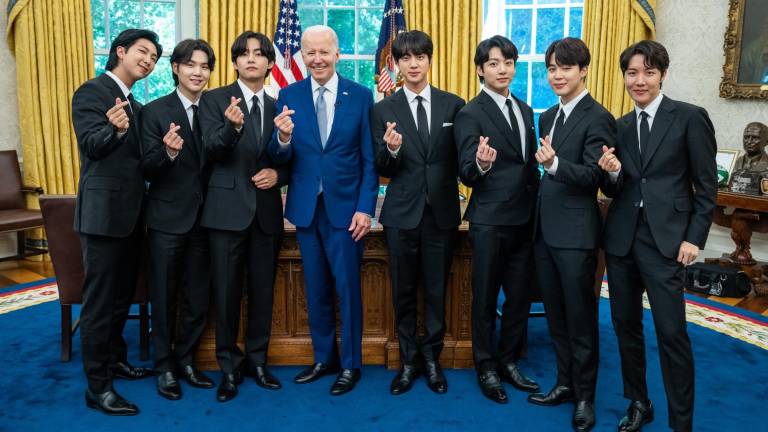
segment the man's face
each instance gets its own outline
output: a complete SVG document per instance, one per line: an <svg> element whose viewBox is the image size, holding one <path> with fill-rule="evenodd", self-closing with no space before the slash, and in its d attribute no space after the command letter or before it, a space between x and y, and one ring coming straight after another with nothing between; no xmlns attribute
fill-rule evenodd
<svg viewBox="0 0 768 432"><path fill-rule="evenodd" d="M336 70L336 65L340 57L339 48L337 47L333 37L330 32L315 32L305 35L302 43L302 47L301 51L303 60L312 77L321 85L324 85L334 74Z"/></svg>
<svg viewBox="0 0 768 432"><path fill-rule="evenodd" d="M179 86L192 93L198 93L202 91L208 83L211 73L208 56L204 51L199 50L195 50L192 55L189 61L182 63L173 63L172 66L173 71L177 76L179 82Z"/></svg>
<svg viewBox="0 0 768 432"><path fill-rule="evenodd" d="M506 96L508 93L508 89L515 75L515 62L513 58L506 59L503 55L501 49L497 47L493 47L489 52L489 56L488 60L476 69L478 75L484 78L484 86L497 93Z"/></svg>
<svg viewBox="0 0 768 432"><path fill-rule="evenodd" d="M645 62L645 57L640 54L636 54L630 60L627 69L624 74L624 79L626 90L630 96L642 110L659 95L661 90L661 84L666 76L666 72L662 74L656 67L646 67Z"/></svg>
<svg viewBox="0 0 768 432"><path fill-rule="evenodd" d="M581 68L577 65L558 65L554 53L547 69L547 79L554 92L566 103L579 95L584 88L584 79L587 74L587 68Z"/></svg>
<svg viewBox="0 0 768 432"><path fill-rule="evenodd" d="M399 59L397 63L407 85L412 89L421 89L428 83L428 74L431 64L431 59L425 54L415 54L407 53Z"/></svg>
<svg viewBox="0 0 768 432"><path fill-rule="evenodd" d="M259 39L253 38L248 38L245 52L237 56L233 65L239 76L239 78L246 82L263 80L266 76L268 70L273 66L274 62L270 62L264 54L261 47Z"/></svg>
<svg viewBox="0 0 768 432"><path fill-rule="evenodd" d="M116 52L119 60L118 65L134 82L147 77L154 69L158 58L156 46L150 40L142 38L137 40L127 49L121 46L117 47Z"/></svg>
<svg viewBox="0 0 768 432"><path fill-rule="evenodd" d="M754 156L763 152L767 143L763 136L761 136L761 129L757 126L750 126L745 129L743 136L743 146L748 155Z"/></svg>

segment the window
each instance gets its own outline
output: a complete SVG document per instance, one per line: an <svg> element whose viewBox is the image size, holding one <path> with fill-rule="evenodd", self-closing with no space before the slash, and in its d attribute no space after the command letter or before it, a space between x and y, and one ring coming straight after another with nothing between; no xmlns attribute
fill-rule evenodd
<svg viewBox="0 0 768 432"><path fill-rule="evenodd" d="M519 98L525 100L534 109L535 123L538 127L538 115L559 101L547 82L547 72L544 56L547 48L552 41L568 36L581 37L584 0L484 0L484 22L483 35L501 34L511 39L519 50L519 58L517 64L515 78L509 88Z"/></svg>
<svg viewBox="0 0 768 432"><path fill-rule="evenodd" d="M352 79L370 88L375 93L374 68L374 58L378 42L383 12L383 2L379 0L299 0L298 14L303 30L313 25L324 24L334 29L339 37L341 57L337 67L339 74L347 78Z"/></svg>
<svg viewBox="0 0 768 432"><path fill-rule="evenodd" d="M158 59L155 69L149 77L137 83L132 92L137 101L145 103L171 92L174 87L169 59L171 53L177 42L185 38L197 38L197 0L91 0L91 11L93 23L93 33L96 75L103 73L107 60L111 41L123 30L130 28L146 28L158 33L163 50L162 58Z"/></svg>

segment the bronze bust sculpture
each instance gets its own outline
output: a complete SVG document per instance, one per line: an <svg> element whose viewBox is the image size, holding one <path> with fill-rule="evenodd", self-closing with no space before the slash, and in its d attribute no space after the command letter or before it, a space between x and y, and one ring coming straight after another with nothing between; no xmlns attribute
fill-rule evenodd
<svg viewBox="0 0 768 432"><path fill-rule="evenodd" d="M739 171L744 170L752 172L761 172L768 171L768 154L765 153L765 148L768 143L768 126L760 122L752 122L747 125L743 134L743 147L746 153L738 158L734 169Z"/></svg>

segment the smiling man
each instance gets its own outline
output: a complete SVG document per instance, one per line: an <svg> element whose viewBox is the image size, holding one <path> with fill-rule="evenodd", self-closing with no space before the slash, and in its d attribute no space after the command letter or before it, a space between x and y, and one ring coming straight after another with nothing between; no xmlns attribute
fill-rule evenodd
<svg viewBox="0 0 768 432"><path fill-rule="evenodd" d="M683 290L685 266L693 262L706 242L716 202L717 185L716 164L716 144L713 126L704 108L673 100L660 92L669 66L669 57L665 47L654 41L644 40L625 49L619 59L627 92L635 103L635 109L617 121L617 142L615 152L605 147L598 163L609 175L602 188L607 195L613 198L605 224L604 237L612 317L620 352L625 397L631 400L626 416L619 422L619 431L638 431L655 417L648 395L645 376L646 364L643 331L643 293L647 292L658 340L660 361L668 401L669 425L675 432L693 430L694 366L690 340L687 333Z"/></svg>
<svg viewBox="0 0 768 432"><path fill-rule="evenodd" d="M194 387L212 388L215 383L194 368L194 353L205 327L210 295L210 260L207 231L200 226L200 216L209 170L202 142L198 113L199 100L207 84L215 64L215 57L212 49L206 41L187 39L176 45L170 58L173 77L177 87L172 93L156 100L144 107L142 121L143 167L149 186L145 217L148 229L149 269L148 283L152 308L152 328L158 393L165 398L176 400L181 398L181 388L177 380L179 375ZM176 309L178 297L181 308Z"/></svg>
<svg viewBox="0 0 768 432"><path fill-rule="evenodd" d="M83 364L88 383L85 399L87 406L111 415L137 415L140 409L119 395L112 387L112 378L136 379L151 376L151 370L131 366L127 361L127 348L122 333L136 287L144 228L140 218L144 193L141 165L140 104L134 101L131 89L135 83L149 75L163 52L156 33L147 30L129 29L120 33L111 44L105 73L85 83L75 92L72 102L72 118L80 155L80 174L74 228L80 235L84 269L83 298L80 321Z"/></svg>
<svg viewBox="0 0 768 432"><path fill-rule="evenodd" d="M370 90L337 74L336 67L340 57L337 35L329 26L311 26L302 35L302 58L311 76L281 90L277 104L278 115L274 120L276 129L269 147L270 154L276 162L291 165L291 177L286 202L285 217L295 225L302 258L310 328L314 353L314 364L296 376L296 383L309 383L329 374L339 372L331 389L331 395L341 395L353 389L359 380L362 361L362 316L360 267L363 249L363 239L370 229L378 188L378 179L375 173L369 119L373 98ZM338 297L341 322L341 359L336 347L335 293Z"/></svg>
<svg viewBox="0 0 768 432"><path fill-rule="evenodd" d="M264 81L275 61L274 47L269 38L259 32L245 31L236 38L231 47L231 61L238 77L232 84L204 93L200 106L203 146L212 164L201 221L203 227L208 228L211 253L211 270L216 308L216 357L223 376L217 391L217 401L224 402L235 398L244 373L249 372L254 376L256 384L265 389L274 390L281 388L281 383L267 368L266 361L272 321L273 291L277 261L283 230L282 201L279 188L287 182L287 169L276 167L265 150L272 133L275 101L264 92ZM242 297L247 292L247 325L245 335L245 354L237 345ZM244 272L247 279L243 290Z"/></svg>
<svg viewBox="0 0 768 432"><path fill-rule="evenodd" d="M508 403L508 398L500 380L505 380L521 391L532 392L540 390L538 384L521 373L516 364L523 348L530 306L529 295L532 262L533 210L539 183L538 165L535 158L536 146L532 109L509 91L514 76L518 52L514 44L505 37L495 36L481 42L476 48L474 63L483 88L456 116L454 131L459 157L459 174L462 182L473 189L464 217L469 223L469 235L473 250L472 269L472 350L480 388L486 397L497 403ZM504 290L505 298L501 319L501 334L496 338L496 306L500 287Z"/></svg>

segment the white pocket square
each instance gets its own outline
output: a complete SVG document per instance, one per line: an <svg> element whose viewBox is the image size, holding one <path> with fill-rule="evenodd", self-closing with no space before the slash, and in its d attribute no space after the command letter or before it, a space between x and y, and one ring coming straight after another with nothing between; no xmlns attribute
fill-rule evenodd
<svg viewBox="0 0 768 432"><path fill-rule="evenodd" d="M443 122L442 127L446 127L453 126L453 123L444 123Z"/></svg>

